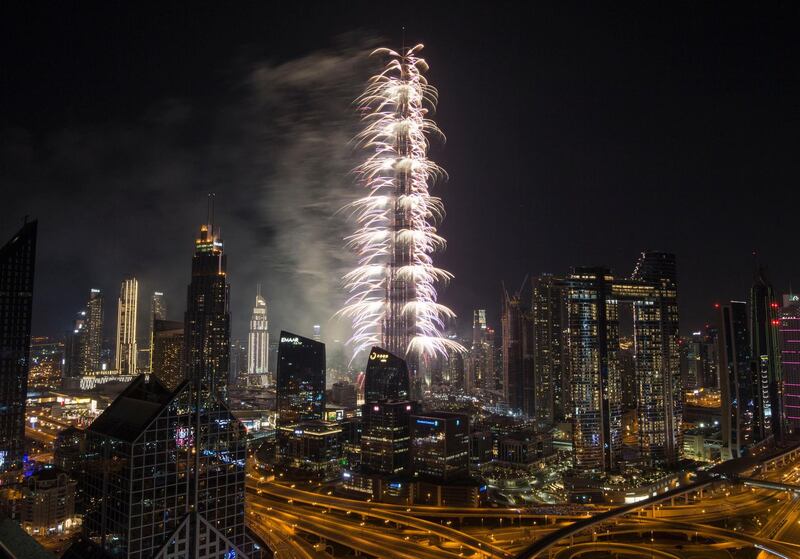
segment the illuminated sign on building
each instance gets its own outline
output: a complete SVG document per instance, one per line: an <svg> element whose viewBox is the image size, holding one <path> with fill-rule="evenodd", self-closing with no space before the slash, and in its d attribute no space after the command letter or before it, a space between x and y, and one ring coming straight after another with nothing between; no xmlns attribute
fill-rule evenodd
<svg viewBox="0 0 800 559"><path fill-rule="evenodd" d="M439 423L438 420L417 419L416 422L418 424L429 425L438 427Z"/></svg>
<svg viewBox="0 0 800 559"><path fill-rule="evenodd" d="M281 337L280 340L281 343L288 343L296 345L301 345L301 340L297 337Z"/></svg>
<svg viewBox="0 0 800 559"><path fill-rule="evenodd" d="M382 353L372 352L369 357L369 360L382 360L380 361L385 362L389 359L389 354L387 353Z"/></svg>

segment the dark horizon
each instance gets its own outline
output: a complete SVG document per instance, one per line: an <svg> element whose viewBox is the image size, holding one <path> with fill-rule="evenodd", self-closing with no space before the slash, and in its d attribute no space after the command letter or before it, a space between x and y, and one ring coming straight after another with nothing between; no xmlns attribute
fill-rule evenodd
<svg viewBox="0 0 800 559"><path fill-rule="evenodd" d="M24 215L40 219L33 335L57 335L66 330L94 286L105 292L107 325L115 313L119 284L126 273L140 279L140 312L149 313L149 294L156 289L167 294L169 319L183 319L194 235L205 218L206 193L215 192L232 284L232 339L243 337L259 282L264 286L272 331L289 330L310 336L312 324L321 323L327 340L342 331L329 321L343 294L337 278L352 260L340 241L349 226L335 211L356 194L351 171L360 156L349 143L359 125L351 103L376 67L367 55L372 46L399 43L405 25L406 43L424 42L430 82L441 91L435 119L447 137L447 144L433 143L432 157L448 171L451 180L432 191L443 198L448 215L440 229L449 247L435 262L456 275L439 297L459 314L459 331L469 328L472 308L486 308L495 328L502 282L514 290L526 274L566 273L571 266L601 264L628 276L641 249L665 250L677 254L682 335L692 332L714 317L713 303L749 297L755 251L780 295L800 278L800 259L796 258L797 99L800 88L795 6L736 10L725 4L654 6L481 5L457 10L441 5L409 9L402 21L387 7L352 2L345 11L334 4L194 9L177 6L146 10L124 5L4 7L0 173L5 197L0 232L4 243L20 226Z"/></svg>

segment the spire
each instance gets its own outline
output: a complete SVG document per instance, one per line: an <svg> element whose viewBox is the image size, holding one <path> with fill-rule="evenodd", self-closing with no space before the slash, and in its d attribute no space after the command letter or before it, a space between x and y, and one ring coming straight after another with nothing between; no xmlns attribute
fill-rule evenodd
<svg viewBox="0 0 800 559"><path fill-rule="evenodd" d="M215 193L212 192L208 194L207 205L207 219L208 229L212 236L214 235L214 205Z"/></svg>

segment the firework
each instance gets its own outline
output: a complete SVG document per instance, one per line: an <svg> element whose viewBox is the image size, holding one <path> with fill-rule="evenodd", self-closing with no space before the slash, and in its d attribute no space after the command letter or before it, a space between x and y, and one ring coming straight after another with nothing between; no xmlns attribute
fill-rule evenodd
<svg viewBox="0 0 800 559"><path fill-rule="evenodd" d="M429 187L447 176L445 171L427 157L430 137L445 138L428 115L435 109L438 93L422 76L429 66L419 55L421 44L400 53L387 49L378 49L372 54L386 57L388 61L382 72L372 77L356 104L363 117L364 130L356 137L357 145L368 153L366 160L354 171L366 194L348 207L357 226L355 232L346 238L347 246L358 255L358 266L343 277L349 298L340 313L353 320L353 335L350 341L356 353L375 345L380 345L397 354L427 357L452 351L464 351L460 345L442 336L445 321L455 315L450 309L438 303L435 286L453 278L450 273L434 266L432 255L446 246L446 240L437 234L436 225L445 216L442 200L429 194Z"/></svg>

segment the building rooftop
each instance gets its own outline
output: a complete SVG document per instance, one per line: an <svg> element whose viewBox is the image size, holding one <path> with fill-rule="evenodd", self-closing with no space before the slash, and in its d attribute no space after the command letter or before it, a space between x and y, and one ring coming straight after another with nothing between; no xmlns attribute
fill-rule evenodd
<svg viewBox="0 0 800 559"><path fill-rule="evenodd" d="M134 379L128 386L98 418L89 426L88 431L103 434L124 441L133 442L172 398L173 393L163 386L154 375L141 375Z"/></svg>
<svg viewBox="0 0 800 559"><path fill-rule="evenodd" d="M7 557L11 559L53 559L53 555L47 551L22 529L18 523L8 518L0 518L0 557Z"/></svg>

